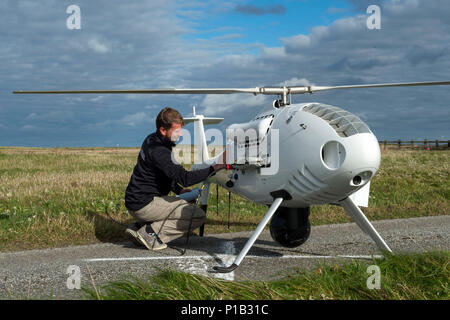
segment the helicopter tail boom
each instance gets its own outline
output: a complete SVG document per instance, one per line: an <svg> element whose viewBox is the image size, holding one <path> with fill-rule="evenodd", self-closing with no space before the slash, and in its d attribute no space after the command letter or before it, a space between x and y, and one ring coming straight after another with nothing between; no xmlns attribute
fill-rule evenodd
<svg viewBox="0 0 450 320"><path fill-rule="evenodd" d="M209 157L204 128L204 125L217 124L223 121L223 118L213 118L205 117L202 115L196 115L195 110L195 105L193 108L193 117L183 118L185 124L193 122L194 124L194 137L195 145L197 145L199 149L200 163L204 163L205 161L209 160Z"/></svg>

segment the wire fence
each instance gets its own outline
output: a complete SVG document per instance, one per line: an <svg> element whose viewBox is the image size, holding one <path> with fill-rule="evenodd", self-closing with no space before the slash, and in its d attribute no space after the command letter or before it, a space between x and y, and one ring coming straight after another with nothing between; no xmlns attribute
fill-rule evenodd
<svg viewBox="0 0 450 320"><path fill-rule="evenodd" d="M450 149L450 140L434 140L430 139L430 140L426 139L422 140L403 140L399 139L397 140L390 140L392 141L387 140L379 141L380 145L384 150L389 149L399 149L406 148L410 149L441 150Z"/></svg>

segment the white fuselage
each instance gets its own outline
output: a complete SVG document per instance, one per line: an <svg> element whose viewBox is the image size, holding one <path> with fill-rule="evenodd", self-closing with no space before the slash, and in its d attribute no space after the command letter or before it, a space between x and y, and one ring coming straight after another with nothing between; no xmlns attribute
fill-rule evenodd
<svg viewBox="0 0 450 320"><path fill-rule="evenodd" d="M319 204L336 203L354 193L368 183L378 170L380 163L380 151L377 139L367 126L356 116L337 107L316 103L305 103L285 106L280 108L271 107L263 111L244 126L248 127L262 119L273 118L265 138L269 143L270 167L263 168L239 166L232 170L222 170L210 178L210 182L216 183L236 194L260 204L271 204L273 200L272 192L282 190L288 193L292 199L284 201L283 207L306 207ZM197 164L192 169L201 168L205 164ZM229 180L233 184L232 188L225 185ZM280 139L274 139L276 130ZM210 160L215 161L219 156ZM274 152L277 148L279 153Z"/></svg>

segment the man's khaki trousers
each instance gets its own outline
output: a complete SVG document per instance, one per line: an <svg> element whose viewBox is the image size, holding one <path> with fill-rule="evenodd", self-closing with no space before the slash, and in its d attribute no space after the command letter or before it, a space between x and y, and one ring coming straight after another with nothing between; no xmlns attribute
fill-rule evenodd
<svg viewBox="0 0 450 320"><path fill-rule="evenodd" d="M184 200L173 196L164 196L160 197L155 197L148 205L137 211L129 211L132 216L140 222L148 224L150 223L153 230L155 231L162 242L167 243L188 233L189 226L191 222L191 226L190 231L202 225L206 219L206 215L204 211L196 205L191 204Z"/></svg>

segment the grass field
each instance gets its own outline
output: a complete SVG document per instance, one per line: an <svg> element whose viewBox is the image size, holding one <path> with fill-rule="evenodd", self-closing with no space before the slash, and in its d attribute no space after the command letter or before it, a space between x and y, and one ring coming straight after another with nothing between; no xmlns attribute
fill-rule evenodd
<svg viewBox="0 0 450 320"><path fill-rule="evenodd" d="M0 251L33 249L125 240L124 228L111 222L105 215L106 208L116 220L127 223L132 221L124 205L124 193L137 158L138 148L96 148L88 149L66 148L52 149L0 147ZM370 220L445 215L450 213L449 161L450 151L396 150L382 151L382 160L380 170L372 180L369 207L364 210ZM233 194L231 198L231 212L230 229L227 228L228 210L228 191L219 187L219 214L216 213L216 188L212 185L206 233L234 232L254 229L266 210L264 206L253 204ZM342 208L335 206L320 206L311 208L311 225L347 222L351 221Z"/></svg>
<svg viewBox="0 0 450 320"><path fill-rule="evenodd" d="M234 282L184 273L171 270L162 271L154 277L145 280L135 279L129 279L112 282L99 289L83 288L85 298L89 299L140 300L293 300L363 300L367 299L384 300L426 300L431 299L448 300L450 296L450 290L447 283L450 278L450 252L430 252L422 254L394 255L386 254L385 259L368 262L355 261L341 265L326 265L320 266L314 271L308 271L300 270L281 280L268 282L252 281ZM367 282L370 273L366 271L369 264L379 266L380 274L379 288L368 289Z"/></svg>

